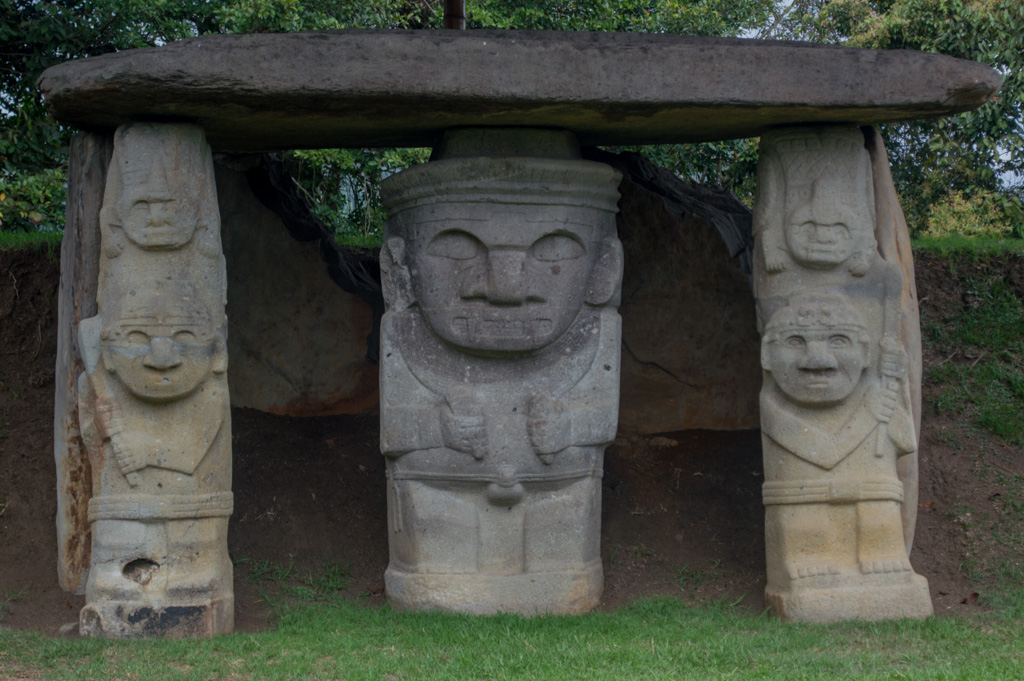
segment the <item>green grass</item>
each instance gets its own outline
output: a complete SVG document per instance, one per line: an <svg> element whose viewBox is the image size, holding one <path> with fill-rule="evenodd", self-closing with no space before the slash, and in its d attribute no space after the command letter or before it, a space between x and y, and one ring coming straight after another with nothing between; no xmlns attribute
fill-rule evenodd
<svg viewBox="0 0 1024 681"><path fill-rule="evenodd" d="M973 618L823 625L791 624L720 605L690 608L674 600L643 601L614 613L528 618L509 615L479 617L370 610L356 604L310 605L281 609L277 631L257 634L237 634L204 641L118 641L55 639L31 633L0 630L0 676L55 679L123 678L168 679L573 679L928 679L1018 679L1024 664L1024 593L1007 602L1007 610Z"/></svg>
<svg viewBox="0 0 1024 681"><path fill-rule="evenodd" d="M930 369L927 379L941 387L941 392L932 402L939 413L963 414L978 427L1015 445L1024 444L1024 304L1002 280L969 282L964 308L950 318L925 325L926 340L956 361L946 361Z"/></svg>
<svg viewBox="0 0 1024 681"><path fill-rule="evenodd" d="M1007 238L970 237L959 235L952 235L941 237L917 237L912 240L913 250L928 253L935 253L945 256L960 256L967 255L977 257L992 255L1024 254L1024 239Z"/></svg>
<svg viewBox="0 0 1024 681"><path fill-rule="evenodd" d="M5 251L39 249L44 249L50 260L56 260L59 254L61 240L63 235L63 231L46 231L38 230L29 232L19 231L0 230L0 251Z"/></svg>
<svg viewBox="0 0 1024 681"><path fill-rule="evenodd" d="M349 566L325 559L316 569L299 570L291 559L286 566L265 560L256 561L249 568L248 580L255 585L263 601L279 608L296 603L337 603L343 601L350 579ZM246 558L236 563L249 562Z"/></svg>
<svg viewBox="0 0 1024 681"><path fill-rule="evenodd" d="M6 589L0 589L0 624L6 618L10 611L10 604L23 598L27 591L27 587L23 587L22 589L16 592ZM7 502L0 503L0 516L6 510Z"/></svg>

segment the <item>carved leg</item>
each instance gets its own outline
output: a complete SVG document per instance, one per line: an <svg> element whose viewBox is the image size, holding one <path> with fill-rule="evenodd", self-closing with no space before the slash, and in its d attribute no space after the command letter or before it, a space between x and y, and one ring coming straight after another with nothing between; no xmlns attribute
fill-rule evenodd
<svg viewBox="0 0 1024 681"><path fill-rule="evenodd" d="M840 529L847 524L843 507L831 507L827 504L774 505L766 518L766 524L770 522L773 528L773 547L777 549L784 569L784 578L790 581L837 575L843 550Z"/></svg>
<svg viewBox="0 0 1024 681"><path fill-rule="evenodd" d="M904 545L900 504L890 501L869 501L857 504L857 533L858 559L861 572L865 574L880 574L912 571Z"/></svg>

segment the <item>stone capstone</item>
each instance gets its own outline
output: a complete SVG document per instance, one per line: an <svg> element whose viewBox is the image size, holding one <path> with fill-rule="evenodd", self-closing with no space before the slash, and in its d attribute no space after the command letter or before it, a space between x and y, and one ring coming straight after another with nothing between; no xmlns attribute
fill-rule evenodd
<svg viewBox="0 0 1024 681"><path fill-rule="evenodd" d="M330 147L431 146L442 131L461 126L528 126L572 129L584 145L652 144L750 137L779 125L821 123L871 124L947 115L976 108L995 95L1001 79L996 71L985 65L936 54L900 50L880 51L790 42L646 34L474 31L329 31L309 33L201 36L154 48L130 50L65 63L47 69L38 81L50 112L61 122L90 131L107 131L132 120L185 120L200 124L217 150L256 150Z"/></svg>

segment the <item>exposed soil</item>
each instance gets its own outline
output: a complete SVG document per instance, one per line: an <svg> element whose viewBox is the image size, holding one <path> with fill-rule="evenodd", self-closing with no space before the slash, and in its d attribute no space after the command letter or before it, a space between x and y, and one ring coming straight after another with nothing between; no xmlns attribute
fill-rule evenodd
<svg viewBox="0 0 1024 681"><path fill-rule="evenodd" d="M687 431L651 437L621 437L606 455L602 542L606 583L601 609L614 609L637 598L662 594L695 602L723 598L756 612L764 608L764 549L760 437L758 432ZM272 627L271 609L250 577L257 565L291 566L295 577L322 570L326 560L347 566L350 579L344 593L373 607L383 602L383 573L387 563L383 461L378 449L376 414L297 419L239 409L233 411L235 508L228 541L236 565L236 628L244 632ZM37 252L4 252L0 254L0 617L4 626L56 634L62 625L76 620L85 599L59 590L56 577L55 486L52 434L58 265ZM1024 474L1024 452L999 443L980 443L953 418L936 415L926 400L933 388L925 384L926 405L921 448L920 513L913 564L929 581L938 615L959 615L982 609L973 593L986 587L970 583L962 567L977 546L960 509L973 508L979 515L997 501L1001 486L991 477L977 475L987 462L1006 472ZM953 275L944 259L922 255L917 261L919 294L928 321L941 320L964 305L964 285L969 278L1000 276L1024 298L1024 258L960 266ZM926 346L925 366L971 358L947 358Z"/></svg>

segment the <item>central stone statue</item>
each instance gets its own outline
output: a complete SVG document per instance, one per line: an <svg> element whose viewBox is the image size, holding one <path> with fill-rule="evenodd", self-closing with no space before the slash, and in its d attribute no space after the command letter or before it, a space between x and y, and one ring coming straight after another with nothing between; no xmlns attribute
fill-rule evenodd
<svg viewBox="0 0 1024 681"><path fill-rule="evenodd" d="M471 612L583 612L599 602L603 579L599 548L603 452L615 436L618 408L620 321L617 311L623 258L615 227L620 173L603 164L581 160L575 137L569 132L522 129L465 129L446 133L430 163L406 170L381 184L388 215L381 258L387 312L382 323L381 370L381 449L387 458L390 560L385 582L391 602L400 607Z"/></svg>

